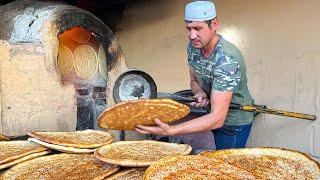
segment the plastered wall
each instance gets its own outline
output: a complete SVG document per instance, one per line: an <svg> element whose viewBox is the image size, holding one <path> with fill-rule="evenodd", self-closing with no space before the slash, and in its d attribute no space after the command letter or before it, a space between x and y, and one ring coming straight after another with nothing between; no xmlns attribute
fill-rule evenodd
<svg viewBox="0 0 320 180"><path fill-rule="evenodd" d="M76 100L74 96L74 90L73 86L61 86L60 82L56 73L48 71L48 66L45 61L46 57L41 44L32 43L20 44L10 44L4 41L0 41L1 73L0 79L1 91L0 95L1 99L1 116L0 121L1 129L1 133L10 136L26 135L26 131L35 130L48 131L70 131L75 130L76 120Z"/></svg>
<svg viewBox="0 0 320 180"><path fill-rule="evenodd" d="M320 48L319 44L320 40L320 26L319 22L320 16L320 1L316 0L301 1L297 0L216 0L217 13L221 21L219 33L239 47L243 52L247 65L250 90L255 99L256 104L262 104L272 108L312 114L320 116L319 110L320 104ZM126 56L126 60L129 67L139 67L152 75L158 85L159 91L172 92L189 88L188 73L186 62L186 32L183 19L184 7L188 1L182 0L140 0L128 5L117 36ZM312 154L316 158L320 159L320 119L314 122L298 119L264 114L260 114L255 119L251 135L247 146L253 147L264 146L283 147L295 149Z"/></svg>

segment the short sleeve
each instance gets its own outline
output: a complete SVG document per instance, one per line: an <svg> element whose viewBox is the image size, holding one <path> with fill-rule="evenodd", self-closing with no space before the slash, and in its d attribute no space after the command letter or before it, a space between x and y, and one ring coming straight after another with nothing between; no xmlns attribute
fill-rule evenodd
<svg viewBox="0 0 320 180"><path fill-rule="evenodd" d="M229 91L233 91L237 88L240 83L241 76L240 65L238 61L235 58L227 56L220 56L217 60L215 67L213 76L214 76L212 85L212 89L215 90L225 92Z"/></svg>

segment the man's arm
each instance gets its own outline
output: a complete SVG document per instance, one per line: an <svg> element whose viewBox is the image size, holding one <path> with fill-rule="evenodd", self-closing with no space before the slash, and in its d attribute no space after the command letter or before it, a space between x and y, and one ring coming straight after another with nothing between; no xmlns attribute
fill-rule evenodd
<svg viewBox="0 0 320 180"><path fill-rule="evenodd" d="M204 107L208 105L209 104L209 100L207 95L206 93L201 87L198 83L197 79L196 79L194 70L189 66L190 80L190 85L191 89L194 94L194 96L197 100L197 102L194 102L190 103L190 105L198 107Z"/></svg>
<svg viewBox="0 0 320 180"><path fill-rule="evenodd" d="M173 129L174 134L180 134L196 132L209 130L216 129L222 127L226 118L231 100L232 96L232 92L228 92L212 91L210 100L211 106L211 113L208 114L180 124L176 125Z"/></svg>
<svg viewBox="0 0 320 180"><path fill-rule="evenodd" d="M156 126L149 126L137 125L136 130L141 133L146 134L172 135L190 133L209 130L216 129L222 127L226 118L231 100L232 96L232 91L225 92L217 91L212 91L210 100L211 104L211 109L212 107L211 113L191 120L186 122L171 126L166 123L164 123L159 120L155 120Z"/></svg>
<svg viewBox="0 0 320 180"><path fill-rule="evenodd" d="M190 86L193 93L196 94L199 92L205 93L204 91L198 83L195 76L194 70L190 67L189 66L190 81Z"/></svg>

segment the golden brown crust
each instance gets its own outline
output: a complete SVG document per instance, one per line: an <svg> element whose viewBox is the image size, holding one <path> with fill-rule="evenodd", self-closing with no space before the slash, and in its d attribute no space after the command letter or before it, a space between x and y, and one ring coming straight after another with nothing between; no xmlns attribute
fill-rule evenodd
<svg viewBox="0 0 320 180"><path fill-rule="evenodd" d="M319 163L314 160L309 156L305 154L298 151L285 149L275 148L246 148L244 149L232 149L215 151L205 152L201 153L200 155L216 159L217 160L225 162L236 167L238 167L250 172L260 179L263 178L271 178L276 177L279 179L293 179L297 177L304 179L320 179L320 167Z"/></svg>
<svg viewBox="0 0 320 180"><path fill-rule="evenodd" d="M241 169L219 161L203 156L191 155L186 156L176 156L172 157L164 158L159 161L152 164L146 171L144 177L145 180L149 180L168 179L172 180L181 179L191 179L189 180L196 179L254 179L254 176L252 174Z"/></svg>
<svg viewBox="0 0 320 180"><path fill-rule="evenodd" d="M83 130L85 131L65 132L38 132L32 131L27 133L28 135L37 139L48 143L60 145L69 147L82 148L95 148L111 143L114 139L114 137L110 134L108 132L95 130Z"/></svg>
<svg viewBox="0 0 320 180"><path fill-rule="evenodd" d="M11 161L6 163L0 164L0 170L3 169L13 166L13 165L21 163L25 161L39 157L50 153L52 151L48 150L46 151L44 151L30 154L21 158Z"/></svg>
<svg viewBox="0 0 320 180"><path fill-rule="evenodd" d="M0 134L0 141L9 141L11 139L9 138L4 135Z"/></svg>
<svg viewBox="0 0 320 180"><path fill-rule="evenodd" d="M135 100L123 102L116 105L107 109L99 116L98 121L98 125L103 128L107 129L122 130L132 130L135 126L139 124L144 125L154 125L154 120L157 118L164 122L168 123L182 118L189 114L190 110L188 106L169 99L141 99L139 100Z"/></svg>
<svg viewBox="0 0 320 180"><path fill-rule="evenodd" d="M130 169L125 169L121 171L116 172L116 173L111 176L105 179L108 180L138 180L142 180L145 172L147 168L128 168Z"/></svg>
<svg viewBox="0 0 320 180"><path fill-rule="evenodd" d="M73 68L73 55L70 49L66 46L62 44L60 44L59 47L59 51L57 60L57 64L59 68L61 75L64 76L71 72Z"/></svg>
<svg viewBox="0 0 320 180"><path fill-rule="evenodd" d="M98 68L98 66L97 55L94 49L94 48L87 44L83 44L85 45L81 45L76 48L73 55L74 57L74 69L77 75L83 79L88 79L92 77L96 72Z"/></svg>
<svg viewBox="0 0 320 180"><path fill-rule="evenodd" d="M273 148L246 148L244 149L232 149L204 152L197 156L180 156L165 158L153 164L146 170L144 178L145 180L158 179L235 179L304 179L320 179L319 163L317 163L313 160L309 159L308 155L296 151Z"/></svg>
<svg viewBox="0 0 320 180"><path fill-rule="evenodd" d="M134 167L146 167L162 158L170 156L179 155L186 155L190 153L192 149L190 145L184 144L180 144L160 142L156 141L145 140L143 141L122 141L100 147L94 153L97 158L101 160L109 163L116 164L123 166Z"/></svg>
<svg viewBox="0 0 320 180"><path fill-rule="evenodd" d="M23 157L33 153L40 152L42 152L48 150L47 148L40 145L36 143L27 141L1 141L0 144L0 164L6 163Z"/></svg>
<svg viewBox="0 0 320 180"><path fill-rule="evenodd" d="M97 159L92 155L88 154L56 154L54 155L44 156L31 160L21 163L15 166L4 172L0 178L7 179L21 179L25 180L44 179L48 180L65 179L75 179L79 180L84 179L102 179L116 172L119 168L118 166L106 163L103 162Z"/></svg>

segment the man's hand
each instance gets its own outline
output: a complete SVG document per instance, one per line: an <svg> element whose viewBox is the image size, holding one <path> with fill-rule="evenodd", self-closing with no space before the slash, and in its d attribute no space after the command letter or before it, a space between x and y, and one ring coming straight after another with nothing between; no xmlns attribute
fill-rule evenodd
<svg viewBox="0 0 320 180"><path fill-rule="evenodd" d="M154 134L168 136L174 135L173 132L172 127L170 127L170 125L159 120L160 119L155 119L155 122L156 126L151 126L137 125L135 128L135 130L142 134Z"/></svg>
<svg viewBox="0 0 320 180"><path fill-rule="evenodd" d="M193 96L196 98L196 102L194 102L190 103L190 105L198 107L204 107L208 105L209 104L209 100L207 94L205 92L201 91L202 92L198 92Z"/></svg>

